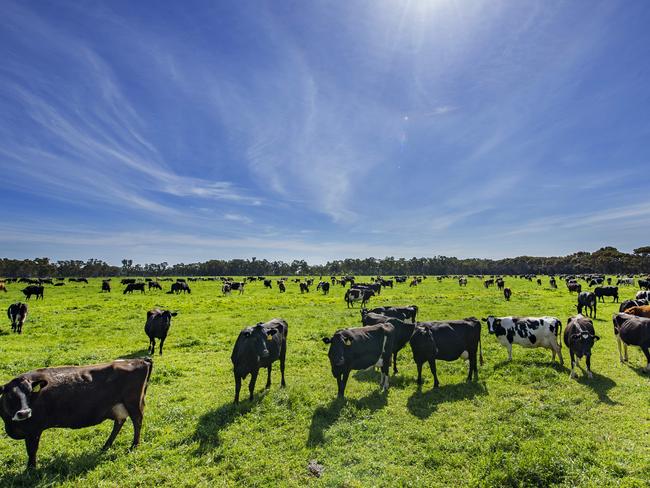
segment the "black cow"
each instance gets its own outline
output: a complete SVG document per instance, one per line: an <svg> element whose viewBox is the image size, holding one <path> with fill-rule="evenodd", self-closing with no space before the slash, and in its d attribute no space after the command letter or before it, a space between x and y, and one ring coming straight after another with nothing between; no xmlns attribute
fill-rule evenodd
<svg viewBox="0 0 650 488"><path fill-rule="evenodd" d="M171 325L171 318L177 315L177 312L173 312L166 310L154 309L147 312L147 318L144 330L150 341L149 348L149 354L154 354L155 350L155 340L160 338L159 354L162 355L164 342L168 334L169 329Z"/></svg>
<svg viewBox="0 0 650 488"><path fill-rule="evenodd" d="M103 280L102 282L102 286L101 291L104 292L110 292L111 291L110 282L106 280Z"/></svg>
<svg viewBox="0 0 650 488"><path fill-rule="evenodd" d="M281 293L283 293L286 291L286 287L284 281L279 280L277 283L278 283L278 288Z"/></svg>
<svg viewBox="0 0 650 488"><path fill-rule="evenodd" d="M580 367L579 361L583 356L585 357L587 374L589 378L594 378L591 369L591 350L595 342L601 338L595 334L592 320L580 314L568 319L566 328L564 330L564 342L569 351L571 362L571 369L570 378L576 378L575 366Z"/></svg>
<svg viewBox="0 0 650 488"><path fill-rule="evenodd" d="M327 295L329 293L330 287L330 283L325 281L320 281L317 286L317 291L320 290L322 291L324 295Z"/></svg>
<svg viewBox="0 0 650 488"><path fill-rule="evenodd" d="M634 300L627 300L621 303L620 307L619 308L619 312L625 312L627 309L638 306L645 306L650 304L650 300L640 299L636 299Z"/></svg>
<svg viewBox="0 0 650 488"><path fill-rule="evenodd" d="M144 400L153 365L150 358L118 360L111 363L89 366L69 366L38 369L22 374L0 388L0 414L5 424L5 430L10 437L17 440L24 439L28 456L28 468L36 467L36 456L41 435L44 430L55 427L76 429L96 425L108 419L114 420L113 429L102 449L108 449L120 431L127 417L131 418L134 428L133 449L139 444L144 408Z"/></svg>
<svg viewBox="0 0 650 488"><path fill-rule="evenodd" d="M585 292L579 292L577 299L577 308L578 314L582 314L583 307L588 309L588 315L596 319L597 309L597 300L595 292Z"/></svg>
<svg viewBox="0 0 650 488"><path fill-rule="evenodd" d="M346 302L349 309L352 305L353 307L354 302L359 301L361 302L361 307L365 307L369 299L374 295L374 291L369 289L363 288L351 288L345 291L344 299Z"/></svg>
<svg viewBox="0 0 650 488"><path fill-rule="evenodd" d="M44 287L41 285L30 285L23 289L22 292L25 296L26 299L30 299L32 295L35 295L37 300L40 298L43 299Z"/></svg>
<svg viewBox="0 0 650 488"><path fill-rule="evenodd" d="M361 308L362 323L363 323L365 315L369 313L381 314L390 317L394 317L403 320L410 318L413 324L415 323L418 311L418 307L415 305L404 307L379 307L369 310L365 308Z"/></svg>
<svg viewBox="0 0 650 488"><path fill-rule="evenodd" d="M149 281L148 284L148 288L149 290L154 289L162 290L162 286L156 281Z"/></svg>
<svg viewBox="0 0 650 488"><path fill-rule="evenodd" d="M496 283L498 290L503 290L505 286L504 280L502 278L498 278L496 281Z"/></svg>
<svg viewBox="0 0 650 488"><path fill-rule="evenodd" d="M330 345L328 353L332 374L336 378L338 387L338 396L343 399L347 382L351 371L366 369L376 366L380 367L381 371L380 387L386 392L389 386L389 372L394 336L394 326L388 323L374 325L357 328L341 329L337 330L331 338L327 337L323 338L323 342Z"/></svg>
<svg viewBox="0 0 650 488"><path fill-rule="evenodd" d="M171 287L169 292L166 293L170 294L175 293L175 294L186 293L191 294L191 290L187 282L183 281L178 281L176 282L171 284Z"/></svg>
<svg viewBox="0 0 650 488"><path fill-rule="evenodd" d="M399 317L393 316L388 316L381 314L372 312L362 316L362 324L365 326L375 325L383 323L389 323L395 327L392 350L393 366L393 374L397 374L397 353L406 345L413 334L415 323L413 322L409 323L404 321L403 318L407 318L403 314Z"/></svg>
<svg viewBox="0 0 650 488"><path fill-rule="evenodd" d="M288 332L288 325L285 320L277 318L265 323L261 322L254 326L243 329L236 340L231 357L235 381L235 394L234 403L238 403L242 381L248 374L252 375L249 384L249 399L252 400L259 369L266 368L268 372L266 388L271 388L271 377L272 363L279 359L281 375L281 387L286 386L285 377L286 343Z"/></svg>
<svg viewBox="0 0 650 488"><path fill-rule="evenodd" d="M268 279L265 279L264 282L264 287L267 288L272 289L272 280Z"/></svg>
<svg viewBox="0 0 650 488"><path fill-rule="evenodd" d="M126 287L123 292L123 294L127 294L128 293L130 294L138 290L142 292L140 293L145 293L145 283L128 283Z"/></svg>
<svg viewBox="0 0 650 488"><path fill-rule="evenodd" d="M639 279L638 282L640 288L646 290L650 290L650 279Z"/></svg>
<svg viewBox="0 0 650 488"><path fill-rule="evenodd" d="M596 297L604 303L604 296L609 296L613 297L613 303L619 301L618 287L612 286L607 286L603 287L596 287L594 290Z"/></svg>
<svg viewBox="0 0 650 488"><path fill-rule="evenodd" d="M22 327L27 317L28 313L28 305L24 303L19 302L9 305L7 312L7 315L11 322L12 331L21 334L22 332Z"/></svg>
<svg viewBox="0 0 650 488"><path fill-rule="evenodd" d="M650 319L622 313L613 315L614 331L617 341L621 363L628 361L628 346L631 345L640 347L646 357L647 363L644 369L646 372L650 372ZM622 350L624 348L624 357Z"/></svg>
<svg viewBox="0 0 650 488"><path fill-rule="evenodd" d="M568 282L567 283L567 287L569 292L574 292L578 293L578 294L582 292L581 286L582 285L574 281L570 281Z"/></svg>
<svg viewBox="0 0 650 488"><path fill-rule="evenodd" d="M469 359L469 369L467 381L478 380L477 356L482 366L483 362L481 340L481 324L478 319L471 317L463 320L422 322L418 323L410 340L413 356L418 372L417 384L422 385L422 366L427 361L434 377L434 387L439 387L439 381L437 376L435 360L453 361L459 358Z"/></svg>
<svg viewBox="0 0 650 488"><path fill-rule="evenodd" d="M127 278L121 280L121 282L122 285L127 285L133 283L137 282L136 281L135 279L125 279Z"/></svg>
<svg viewBox="0 0 650 488"><path fill-rule="evenodd" d="M542 280L538 278L536 281L539 287L540 286L542 285Z"/></svg>
<svg viewBox="0 0 650 488"><path fill-rule="evenodd" d="M554 289L557 289L557 283L555 278L553 277L551 277L549 281L550 287Z"/></svg>
<svg viewBox="0 0 650 488"><path fill-rule="evenodd" d="M301 294L306 293L304 292L309 293L309 286L305 283L300 283L300 290Z"/></svg>
<svg viewBox="0 0 650 488"><path fill-rule="evenodd" d="M504 293L504 297L506 301L509 301L512 295L512 292L510 288L504 288L503 293Z"/></svg>

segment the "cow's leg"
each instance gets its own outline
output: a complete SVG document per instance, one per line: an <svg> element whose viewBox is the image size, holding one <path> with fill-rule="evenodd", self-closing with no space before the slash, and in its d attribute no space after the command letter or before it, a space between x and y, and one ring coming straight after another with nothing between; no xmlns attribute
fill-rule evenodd
<svg viewBox="0 0 650 488"><path fill-rule="evenodd" d="M129 403L125 405L129 416L133 424L134 431L134 435L132 443L130 449L134 449L139 445L142 425L143 419L143 405L140 405L139 402Z"/></svg>
<svg viewBox="0 0 650 488"><path fill-rule="evenodd" d="M110 448L125 422L125 418L115 418L113 428L111 433L109 437L103 446L101 450L106 450Z"/></svg>
<svg viewBox="0 0 650 488"><path fill-rule="evenodd" d="M272 364L269 364L268 368L267 366L267 373L268 371L267 378L267 382L265 388L268 389L270 388L271 384L271 380Z"/></svg>
<svg viewBox="0 0 650 488"><path fill-rule="evenodd" d="M161 338L160 341L159 350L159 354L162 355L163 351L163 347L165 339L166 338Z"/></svg>
<svg viewBox="0 0 650 488"><path fill-rule="evenodd" d="M576 377L575 367L577 362L575 359L575 355L573 350L571 348L569 349L571 364L571 369L570 378L572 379Z"/></svg>
<svg viewBox="0 0 650 488"><path fill-rule="evenodd" d="M393 372L394 376L398 372L397 365L397 352L394 352L393 355Z"/></svg>
<svg viewBox="0 0 650 488"><path fill-rule="evenodd" d="M553 349L554 352L556 352L559 358L560 365L564 364L561 348L560 344L555 340L552 339L552 343L551 345Z"/></svg>
<svg viewBox="0 0 650 488"><path fill-rule="evenodd" d="M235 404L239 403L239 398L241 387L241 382L242 380L240 376L238 376L235 372L235 395L234 402Z"/></svg>
<svg viewBox="0 0 650 488"><path fill-rule="evenodd" d="M439 387L439 383L437 375L436 368L435 358L431 360L430 359L429 364L432 373L434 377L434 388L435 388Z"/></svg>
<svg viewBox="0 0 650 488"><path fill-rule="evenodd" d="M511 361L512 359L512 345L513 344L509 343L505 346L507 348L508 354L508 361Z"/></svg>
<svg viewBox="0 0 650 488"><path fill-rule="evenodd" d="M470 352L469 361L469 370L467 380L468 382L472 380L472 375L474 375L474 380L478 382L478 376L477 359L476 350L472 355Z"/></svg>
<svg viewBox="0 0 650 488"><path fill-rule="evenodd" d="M255 369L251 374L251 379L249 385L249 400L253 401L253 396L256 382L259 370Z"/></svg>
<svg viewBox="0 0 650 488"><path fill-rule="evenodd" d="M151 338L150 341L150 349L149 353L152 354L154 354L155 350L155 338Z"/></svg>
<svg viewBox="0 0 650 488"><path fill-rule="evenodd" d="M587 374L590 379L594 377L593 376L591 369L591 355L590 353L586 355L586 359L585 360L586 364Z"/></svg>
<svg viewBox="0 0 650 488"><path fill-rule="evenodd" d="M28 456L28 461L27 468L36 468L36 456L39 445L41 433L42 432L38 432L25 438L25 443Z"/></svg>
<svg viewBox="0 0 650 488"><path fill-rule="evenodd" d="M644 369L645 372L650 372L650 348L646 346L641 348L646 358L647 362L647 364L645 368Z"/></svg>
<svg viewBox="0 0 650 488"><path fill-rule="evenodd" d="M280 357L280 361L281 379L281 387L285 387L286 386L285 377L285 371L286 353L286 349L283 349L283 351Z"/></svg>
<svg viewBox="0 0 650 488"><path fill-rule="evenodd" d="M422 385L423 382L422 377L422 369L423 363L416 363L417 371L418 372L417 383L418 385Z"/></svg>
<svg viewBox="0 0 650 488"><path fill-rule="evenodd" d="M346 370L340 376L340 381L338 387L339 385L338 397L343 398L344 398L344 394L346 386L349 376L350 372Z"/></svg>

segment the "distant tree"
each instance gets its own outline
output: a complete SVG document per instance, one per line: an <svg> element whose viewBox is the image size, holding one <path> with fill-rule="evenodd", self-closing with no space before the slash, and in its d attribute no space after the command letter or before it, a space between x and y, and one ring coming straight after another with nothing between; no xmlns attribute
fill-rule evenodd
<svg viewBox="0 0 650 488"><path fill-rule="evenodd" d="M643 246L633 250L633 253L639 255L643 257L647 257L650 253L650 246Z"/></svg>

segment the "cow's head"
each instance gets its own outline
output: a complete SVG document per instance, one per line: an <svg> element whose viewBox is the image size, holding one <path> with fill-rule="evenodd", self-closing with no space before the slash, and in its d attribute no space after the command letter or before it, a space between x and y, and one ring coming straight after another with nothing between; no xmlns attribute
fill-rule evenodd
<svg viewBox="0 0 650 488"><path fill-rule="evenodd" d="M339 367L343 365L345 361L345 357L346 349L352 346L352 339L344 333L346 332L342 330L336 332L331 338L327 337L322 339L325 344L329 344L330 346L328 354L332 367Z"/></svg>
<svg viewBox="0 0 650 488"><path fill-rule="evenodd" d="M27 420L32 417L32 410L31 406L32 402L42 389L47 385L47 381L43 380L33 381L23 377L19 377L0 387L0 415L6 421L19 422Z"/></svg>
<svg viewBox="0 0 650 488"><path fill-rule="evenodd" d="M573 333L571 337L571 348L579 358L590 354L593 346L596 341L600 339L600 337L590 332L584 331L578 331Z"/></svg>
<svg viewBox="0 0 650 488"><path fill-rule="evenodd" d="M486 318L481 318L482 321L487 323L488 328L488 332L492 334L496 332L496 328L499 327L501 322L500 319L499 319L491 315Z"/></svg>
<svg viewBox="0 0 650 488"><path fill-rule="evenodd" d="M253 327L249 327L242 332L242 335L246 343L253 351L258 360L262 358L266 358L270 355L268 348L268 342L272 341L273 336L279 331L274 328L265 328L263 323L259 323Z"/></svg>

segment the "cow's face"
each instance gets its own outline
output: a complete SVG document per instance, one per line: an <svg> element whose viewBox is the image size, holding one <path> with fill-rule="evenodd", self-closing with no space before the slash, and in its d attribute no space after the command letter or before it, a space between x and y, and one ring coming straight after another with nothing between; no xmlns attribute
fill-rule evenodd
<svg viewBox="0 0 650 488"><path fill-rule="evenodd" d="M272 341L273 335L277 334L277 329L273 328L265 329L262 323L260 323L255 326L247 329L244 333L246 340L253 349L255 355L259 358L266 358L269 356L268 343Z"/></svg>
<svg viewBox="0 0 650 488"><path fill-rule="evenodd" d="M488 328L488 332L492 334L495 333L496 329L500 324L500 320L493 316L489 316L486 318L482 318L482 321L487 323Z"/></svg>
<svg viewBox="0 0 650 488"><path fill-rule="evenodd" d="M46 381L31 382L30 380L23 378L17 378L0 388L0 413L3 419L18 422L28 420L32 415L31 403L35 397L47 383Z"/></svg>
<svg viewBox="0 0 650 488"><path fill-rule="evenodd" d="M596 335L592 334L588 332L577 332L572 335L571 340L571 348L579 358L591 354L591 350L595 342L601 338Z"/></svg>
<svg viewBox="0 0 650 488"><path fill-rule="evenodd" d="M332 367L339 367L343 365L345 361L345 355L346 349L352 345L352 339L348 337L344 336L342 332L336 332L332 338L323 338L323 342L330 345L328 353Z"/></svg>

